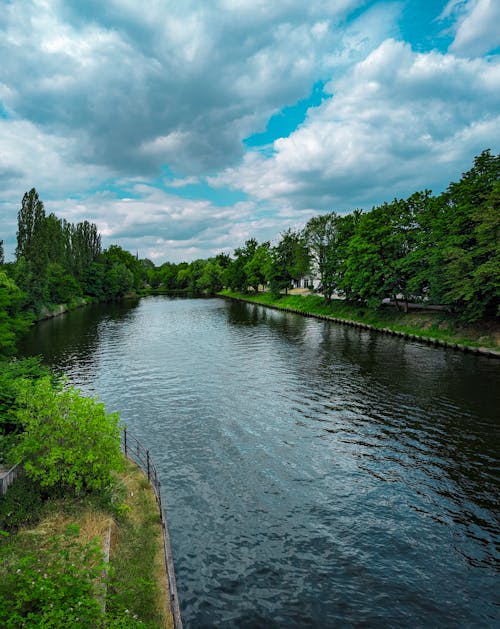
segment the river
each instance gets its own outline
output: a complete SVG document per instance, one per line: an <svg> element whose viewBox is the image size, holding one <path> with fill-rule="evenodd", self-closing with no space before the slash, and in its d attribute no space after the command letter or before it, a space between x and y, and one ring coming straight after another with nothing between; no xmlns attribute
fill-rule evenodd
<svg viewBox="0 0 500 629"><path fill-rule="evenodd" d="M491 627L500 623L498 600L499 537L498 502L499 403L500 361L431 347L422 344L251 305L215 299L148 297L136 302L91 306L39 324L26 336L21 349L24 354L42 354L48 364L63 371L86 393L99 395L110 411L118 410L133 433L148 447L159 469L171 536L181 608L185 627Z"/></svg>

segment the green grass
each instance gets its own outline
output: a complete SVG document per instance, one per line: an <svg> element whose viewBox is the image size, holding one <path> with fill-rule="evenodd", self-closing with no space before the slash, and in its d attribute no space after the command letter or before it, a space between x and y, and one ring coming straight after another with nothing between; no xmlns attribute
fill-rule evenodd
<svg viewBox="0 0 500 629"><path fill-rule="evenodd" d="M158 508L153 493L145 476L135 465L127 461L124 476L127 496L126 501L127 508L123 517L118 523L113 539L110 567L110 579L108 587L108 609L112 616L126 609L130 619L138 618L146 628L166 627L170 619L168 612L165 608L165 567L163 561L162 531Z"/></svg>
<svg viewBox="0 0 500 629"><path fill-rule="evenodd" d="M405 314L389 307L383 307L379 309L371 309L363 305L335 299L328 306L322 297L315 295L289 295L276 298L269 292L244 294L225 290L220 293L221 296L239 299L281 309L291 309L300 313L331 317L370 325L376 328L385 329L403 333L471 347L482 347L499 350L500 327L497 321L480 322L473 325L462 325L448 312L412 312Z"/></svg>
<svg viewBox="0 0 500 629"><path fill-rule="evenodd" d="M111 547L106 596L106 626L120 629L139 627L156 628L174 626L169 609L163 550L162 531L158 508L152 491L143 473L127 459L123 471L108 494L96 493L78 497L63 496L46 498L38 485L23 477L14 482L4 498L0 498L0 602L4 608L0 612L0 626L13 627L23 626L25 618L27 627L50 626L55 628L101 626L101 604L103 588L102 568L104 541L111 531ZM93 620L75 620L74 590L88 608ZM47 598L44 588L51 586L50 591L58 592L58 598ZM14 509L16 518L9 516ZM40 579L45 573L47 581Z"/></svg>

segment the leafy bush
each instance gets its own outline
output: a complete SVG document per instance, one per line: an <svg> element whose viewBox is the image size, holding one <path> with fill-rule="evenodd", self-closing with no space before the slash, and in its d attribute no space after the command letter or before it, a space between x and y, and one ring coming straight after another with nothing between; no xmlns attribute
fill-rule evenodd
<svg viewBox="0 0 500 629"><path fill-rule="evenodd" d="M31 324L33 319L32 315L23 310L26 302L26 296L14 282L4 271L0 271L0 355L8 355L14 353L16 340Z"/></svg>
<svg viewBox="0 0 500 629"><path fill-rule="evenodd" d="M18 400L19 406L17 413L24 430L15 451L19 459L23 461L27 476L38 481L42 487L61 487L74 493L103 490L112 483L112 473L121 468L122 464L119 418L117 413L106 414L104 405L95 399L82 396L79 390L71 386L53 385L48 376L35 382L23 382L20 387Z"/></svg>
<svg viewBox="0 0 500 629"><path fill-rule="evenodd" d="M75 538L76 528L71 528L63 535L54 536L35 551L21 553L14 545L6 544L0 548L0 575L0 625L7 629L21 627L99 627L102 614L100 602L97 595L98 580L104 566L102 551L96 542L86 545L79 544Z"/></svg>
<svg viewBox="0 0 500 629"><path fill-rule="evenodd" d="M17 435L21 430L17 413L18 404L17 399L19 383L24 379L33 380L48 375L47 367L42 366L39 358L17 359L0 359L0 463L8 464L16 461L12 457L12 449L15 444Z"/></svg>

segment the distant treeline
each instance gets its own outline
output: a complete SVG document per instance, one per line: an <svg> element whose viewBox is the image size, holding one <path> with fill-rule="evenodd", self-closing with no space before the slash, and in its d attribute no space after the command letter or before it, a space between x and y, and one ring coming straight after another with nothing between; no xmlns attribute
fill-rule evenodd
<svg viewBox="0 0 500 629"><path fill-rule="evenodd" d="M225 287L243 292L265 286L278 295L306 277L330 301L334 294L375 307L388 297L402 303L420 301L448 305L462 320L471 321L500 314L500 158L487 150L475 158L473 167L441 194L433 197L430 191L416 192L406 199L396 199L364 212L358 210L342 215L333 212L313 217L302 230L289 229L281 234L276 244L250 239L231 256L222 253L212 258L177 264L167 262L158 267L148 259L139 259L115 244L103 251L96 225L85 221L75 225L46 212L34 188L24 195L18 217L16 262L4 264L2 240L0 249L0 348L10 348L16 335L29 323L30 315L46 304L69 303L86 295L101 300L119 299L129 292L147 289L176 290L215 293Z"/></svg>

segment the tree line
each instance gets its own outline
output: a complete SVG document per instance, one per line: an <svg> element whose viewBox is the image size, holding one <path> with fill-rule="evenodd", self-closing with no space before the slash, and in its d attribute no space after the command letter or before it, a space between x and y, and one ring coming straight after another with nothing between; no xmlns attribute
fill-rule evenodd
<svg viewBox="0 0 500 629"><path fill-rule="evenodd" d="M71 302L84 296L102 300L120 299L129 291L156 290L216 293L224 288L244 292L266 288L278 296L304 278L330 302L335 296L377 308L387 297L403 307L410 301L446 305L463 320L473 322L483 317L499 315L500 292L500 157L486 150L476 157L472 168L440 195L433 196L429 190L417 192L405 199L395 199L364 212L356 210L346 214L332 212L315 216L301 229L287 229L274 244L250 238L231 255L222 252L214 257L176 264L169 262L157 266L150 260L140 258L114 244L104 251L96 225L87 221L74 224L46 212L35 188L24 194L18 216L17 246L15 262L4 264L2 240L0 242L0 347L12 349L16 336L30 323L30 316L44 305Z"/></svg>
<svg viewBox="0 0 500 629"><path fill-rule="evenodd" d="M345 214L332 212L312 217L303 229L285 231L274 245L251 238L231 256L220 254L212 258L177 265L169 263L148 269L148 282L154 287L208 291L214 293L226 287L234 291L245 292L266 287L277 296L307 276L329 303L334 295L376 308L386 299L391 299L405 310L409 301L446 305L463 320L473 322L485 316L499 315L500 292L500 158L487 150L475 158L473 167L441 194L434 197L429 190L417 192L405 199L395 199L365 212L358 210Z"/></svg>

